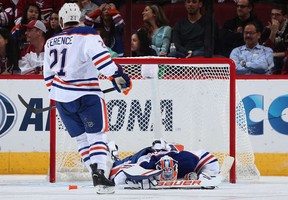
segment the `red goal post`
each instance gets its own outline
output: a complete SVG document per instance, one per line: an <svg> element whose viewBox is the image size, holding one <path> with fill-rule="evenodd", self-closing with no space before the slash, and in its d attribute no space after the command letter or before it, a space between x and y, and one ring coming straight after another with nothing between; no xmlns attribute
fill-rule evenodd
<svg viewBox="0 0 288 200"><path fill-rule="evenodd" d="M236 92L236 80L235 64L231 59L223 58L199 58L183 59L151 57L140 57L135 58L118 58L113 61L121 65L126 73L132 78L133 88L127 96L114 92L104 95L107 105L110 131L107 136L118 144L121 157L124 157L150 144L154 138L163 138L168 142L183 143L186 150L204 149L213 153L218 157L220 164L225 156L229 155L236 158L230 173L230 182L234 184L238 180L246 177L255 179L259 174L254 163L254 157L247 130L244 106L239 103L239 96ZM80 173L74 162L81 162L80 158L74 155L78 148L68 149L67 144L72 142L68 139L63 139L64 135L58 126L64 127L60 119L56 117L56 110L51 111L50 166L49 178L50 182L56 182L58 170L66 174L66 171ZM111 83L100 76L103 80L100 83L102 90L111 87ZM60 170L57 162L73 160L62 164ZM58 148L58 142L65 146Z"/></svg>

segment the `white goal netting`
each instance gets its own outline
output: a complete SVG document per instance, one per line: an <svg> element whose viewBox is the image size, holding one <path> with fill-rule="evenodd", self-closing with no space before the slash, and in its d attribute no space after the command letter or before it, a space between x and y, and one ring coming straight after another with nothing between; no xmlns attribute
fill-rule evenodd
<svg viewBox="0 0 288 200"><path fill-rule="evenodd" d="M230 69L235 65L228 59L160 59L153 58L147 59L119 59L115 61L120 64L133 80L133 88L127 96L114 92L107 93L105 97L108 112L109 124L108 138L118 145L121 159L151 144L154 139L162 138L168 142L182 144L188 150L204 149L211 152L218 157L221 165L224 157L234 152L236 156L236 175L237 181L246 180L257 180L260 175L254 163L254 156L247 129L245 111L239 95L235 90L233 83L235 76L231 76L236 72ZM85 169L77 152L76 144L66 132L61 120L57 116L56 141L56 180L90 180L90 176ZM101 89L109 88L113 85L102 76ZM231 104L231 99L236 102ZM230 107L234 104L234 109ZM233 112L235 116L233 121Z"/></svg>

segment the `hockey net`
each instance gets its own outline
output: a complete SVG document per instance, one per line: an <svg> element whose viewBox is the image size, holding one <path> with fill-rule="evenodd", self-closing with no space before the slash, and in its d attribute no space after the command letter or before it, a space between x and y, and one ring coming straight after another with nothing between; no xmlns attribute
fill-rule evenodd
<svg viewBox="0 0 288 200"><path fill-rule="evenodd" d="M161 138L170 143L176 143L184 145L185 150L193 150L204 149L215 154L221 165L225 156L230 155L236 158L230 173L230 182L245 180L257 180L260 175L254 163L254 156L247 129L245 110L240 97L235 88L235 64L229 59L221 58L203 59L173 59L148 57L150 58L129 58L115 59L116 63L121 64L124 70L133 79L133 88L127 96L115 92L107 93L105 97L108 112L109 126L108 138L116 143L119 148L120 157L123 158L136 152L143 148L151 145L153 140ZM77 152L76 142L70 138L60 118L52 111L51 116L51 145L50 182L59 181L91 180L91 177L81 162L81 159ZM102 77L101 88L106 89L112 86L111 82ZM52 137L56 133L56 140Z"/></svg>

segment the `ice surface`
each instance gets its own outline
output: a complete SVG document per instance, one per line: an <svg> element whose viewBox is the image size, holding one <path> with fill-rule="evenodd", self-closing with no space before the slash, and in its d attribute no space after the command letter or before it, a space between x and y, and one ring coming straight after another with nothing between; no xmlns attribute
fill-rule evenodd
<svg viewBox="0 0 288 200"><path fill-rule="evenodd" d="M100 200L104 199L113 200L128 200L132 199L143 200L163 200L193 200L197 199L206 200L237 200L241 199L278 200L288 200L288 177L261 177L259 181L254 183L248 182L244 182L233 184L227 183L223 183L217 188L213 190L192 190L188 189L184 190L175 189L167 190L128 190L116 189L115 194L105 195L97 195L94 190L95 189L89 185L93 184L89 182L76 182L47 183L46 176L32 175L2 175L0 178L0 199L3 200L60 200ZM78 185L78 189L73 190L69 190L69 185Z"/></svg>

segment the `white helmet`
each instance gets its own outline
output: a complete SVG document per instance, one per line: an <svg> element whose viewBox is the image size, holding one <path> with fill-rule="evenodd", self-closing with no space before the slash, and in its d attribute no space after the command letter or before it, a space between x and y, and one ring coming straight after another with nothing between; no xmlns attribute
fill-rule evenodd
<svg viewBox="0 0 288 200"><path fill-rule="evenodd" d="M65 23L70 22L78 22L79 24L80 20L81 12L79 6L75 3L65 3L61 8L59 11L59 21L61 28ZM62 17L63 24L61 24L61 19Z"/></svg>

